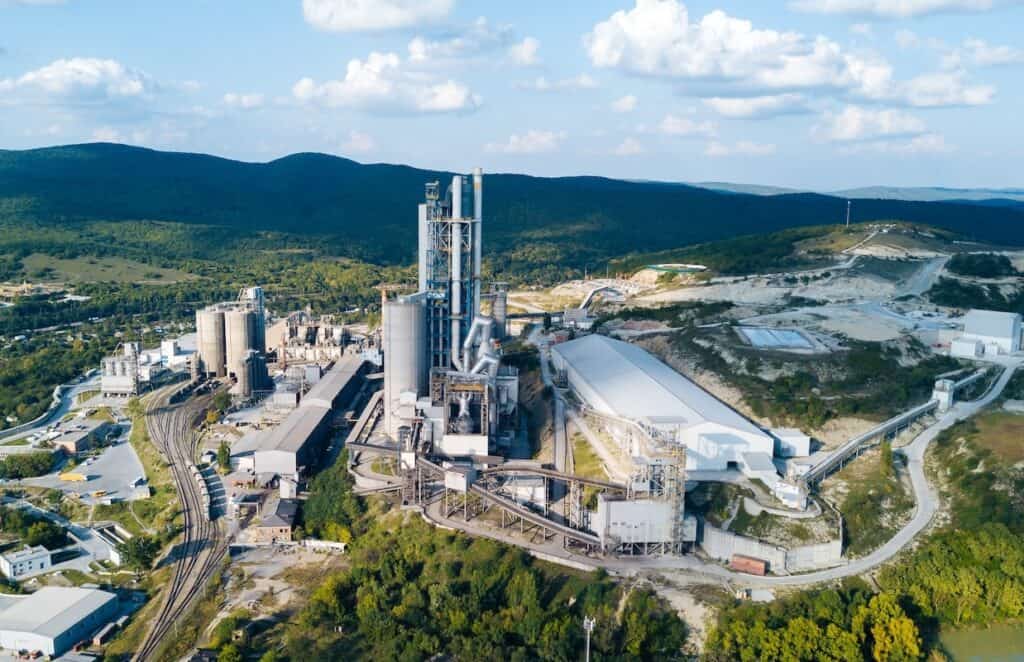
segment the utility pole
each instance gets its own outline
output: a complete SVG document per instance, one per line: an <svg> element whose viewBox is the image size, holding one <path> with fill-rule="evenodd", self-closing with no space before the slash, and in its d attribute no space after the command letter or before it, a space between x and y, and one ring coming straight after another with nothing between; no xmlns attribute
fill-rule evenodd
<svg viewBox="0 0 1024 662"><path fill-rule="evenodd" d="M847 230L849 228L850 220L851 201L847 200L846 222L846 226Z"/></svg>
<svg viewBox="0 0 1024 662"><path fill-rule="evenodd" d="M585 656L585 662L590 662L590 646L591 634L597 621L593 618L584 616L584 620L583 627L586 633Z"/></svg>

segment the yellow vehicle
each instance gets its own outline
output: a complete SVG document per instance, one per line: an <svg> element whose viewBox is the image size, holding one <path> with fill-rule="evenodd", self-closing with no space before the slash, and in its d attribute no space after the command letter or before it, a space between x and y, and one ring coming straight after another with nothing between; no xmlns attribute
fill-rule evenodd
<svg viewBox="0 0 1024 662"><path fill-rule="evenodd" d="M59 474L59 480L67 482L83 482L87 481L87 477L81 473L71 472L68 472Z"/></svg>
<svg viewBox="0 0 1024 662"><path fill-rule="evenodd" d="M91 494L92 497L97 498L102 497L106 495L106 491L102 490L96 490L98 491L93 491Z"/></svg>

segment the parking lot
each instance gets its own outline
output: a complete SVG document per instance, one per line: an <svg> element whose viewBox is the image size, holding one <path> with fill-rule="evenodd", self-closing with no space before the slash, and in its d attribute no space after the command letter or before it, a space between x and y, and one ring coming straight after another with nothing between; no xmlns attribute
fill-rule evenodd
<svg viewBox="0 0 1024 662"><path fill-rule="evenodd" d="M80 464L71 471L86 476L87 480L83 482L61 481L57 472L36 478L26 479L21 482L27 485L59 489L67 493L78 493L84 503L101 502L105 500L123 501L149 497L148 487L144 484L134 488L132 482L145 475L144 469L133 447L126 440L126 435L96 458ZM102 496L92 497L97 492L103 492Z"/></svg>

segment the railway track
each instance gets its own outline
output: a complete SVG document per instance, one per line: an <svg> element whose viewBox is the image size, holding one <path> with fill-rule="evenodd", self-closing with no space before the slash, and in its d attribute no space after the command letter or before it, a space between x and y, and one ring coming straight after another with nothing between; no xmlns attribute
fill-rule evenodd
<svg viewBox="0 0 1024 662"><path fill-rule="evenodd" d="M174 565L172 579L163 591L161 607L142 643L132 659L147 662L154 659L167 636L188 612L194 601L217 571L227 548L226 538L218 522L211 520L208 505L204 502L202 492L192 472L199 440L195 430L195 424L212 399L212 394L190 399L178 404L170 404L170 396L181 385L175 385L155 392L146 403L146 423L150 438L168 461L181 505L184 518L183 538L170 552Z"/></svg>

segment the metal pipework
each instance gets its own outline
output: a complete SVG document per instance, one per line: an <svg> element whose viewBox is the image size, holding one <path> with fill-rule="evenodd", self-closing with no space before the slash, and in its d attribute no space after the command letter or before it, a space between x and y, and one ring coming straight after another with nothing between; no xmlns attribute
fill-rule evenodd
<svg viewBox="0 0 1024 662"><path fill-rule="evenodd" d="M467 370L472 360L472 347L478 335L486 328L486 332L487 344L489 344L490 334L490 328L493 323L493 319L489 317L481 315L475 316L466 338L462 346L463 355L462 364ZM482 340L481 351L484 345Z"/></svg>
<svg viewBox="0 0 1024 662"><path fill-rule="evenodd" d="M450 223L451 233L450 237L451 285L451 341L450 350L452 363L457 370L463 370L463 364L460 356L462 308L461 297L462 275L462 256L461 252L462 238L462 224L457 222Z"/></svg>
<svg viewBox="0 0 1024 662"><path fill-rule="evenodd" d="M473 315L478 315L481 297L482 239L482 169L478 167L473 170L474 220L473 227L473 249L474 269L473 273L474 303Z"/></svg>

